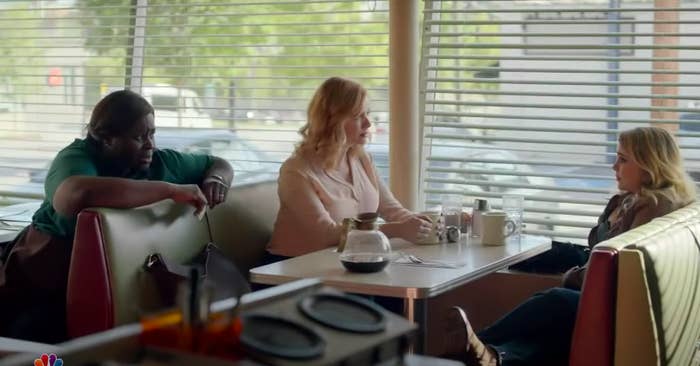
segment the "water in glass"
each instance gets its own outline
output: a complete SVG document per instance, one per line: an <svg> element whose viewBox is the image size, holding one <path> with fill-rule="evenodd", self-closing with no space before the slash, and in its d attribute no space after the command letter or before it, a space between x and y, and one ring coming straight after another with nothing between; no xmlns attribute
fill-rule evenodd
<svg viewBox="0 0 700 366"><path fill-rule="evenodd" d="M524 196L520 195L503 195L502 200L502 210L508 215L508 219L512 220L515 224L515 230L513 234L515 236L520 236L522 232L523 221L524 203Z"/></svg>
<svg viewBox="0 0 700 366"><path fill-rule="evenodd" d="M454 226L461 230L461 225L462 203L461 199L457 196L450 196L448 195L443 197L442 204L442 212L444 217L444 221L445 227Z"/></svg>

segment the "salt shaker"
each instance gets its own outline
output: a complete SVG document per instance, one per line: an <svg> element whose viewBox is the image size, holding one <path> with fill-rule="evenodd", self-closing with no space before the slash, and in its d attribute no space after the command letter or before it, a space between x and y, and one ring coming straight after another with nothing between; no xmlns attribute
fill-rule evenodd
<svg viewBox="0 0 700 366"><path fill-rule="evenodd" d="M480 237L482 228L482 216L483 212L489 211L489 205L487 199L475 199L473 206L472 216L471 221L471 237Z"/></svg>

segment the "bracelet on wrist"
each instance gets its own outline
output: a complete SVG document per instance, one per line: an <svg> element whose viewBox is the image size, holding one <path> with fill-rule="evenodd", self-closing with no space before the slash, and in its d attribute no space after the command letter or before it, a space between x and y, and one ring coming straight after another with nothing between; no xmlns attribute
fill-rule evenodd
<svg viewBox="0 0 700 366"><path fill-rule="evenodd" d="M215 182L224 186L229 187L229 184L225 181L223 177L219 175L211 175L204 179L203 183L214 182Z"/></svg>

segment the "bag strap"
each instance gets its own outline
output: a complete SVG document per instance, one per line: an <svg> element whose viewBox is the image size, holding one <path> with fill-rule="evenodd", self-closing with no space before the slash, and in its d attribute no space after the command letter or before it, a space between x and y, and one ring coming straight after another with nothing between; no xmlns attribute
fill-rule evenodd
<svg viewBox="0 0 700 366"><path fill-rule="evenodd" d="M203 250L195 259L193 264L185 265L180 264L167 259L159 253L153 253L148 256L143 266L146 271L153 271L157 266L184 279L189 278L190 274L190 270L193 265L198 266L202 277L206 277L206 265L211 247L214 247L215 249L221 251L214 244L211 226L209 216L209 212L206 212L204 216L206 223L208 238L208 242Z"/></svg>
<svg viewBox="0 0 700 366"><path fill-rule="evenodd" d="M206 211L204 217L206 221L206 225L208 234L208 245L212 243L213 243L213 238L210 220L209 217L209 210Z"/></svg>
<svg viewBox="0 0 700 366"><path fill-rule="evenodd" d="M190 266L182 265L167 259L159 253L153 253L148 256L144 265L145 270L152 272L158 269L161 269L183 278L188 278L190 273Z"/></svg>

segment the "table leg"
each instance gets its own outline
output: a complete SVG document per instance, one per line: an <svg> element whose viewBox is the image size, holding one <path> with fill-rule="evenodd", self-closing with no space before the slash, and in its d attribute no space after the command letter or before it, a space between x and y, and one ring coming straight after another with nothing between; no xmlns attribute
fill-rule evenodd
<svg viewBox="0 0 700 366"><path fill-rule="evenodd" d="M407 320L411 322L415 322L414 316L415 306L415 299L409 298L405 298L404 301L403 314Z"/></svg>
<svg viewBox="0 0 700 366"><path fill-rule="evenodd" d="M409 348L409 353L423 354L427 346L427 340L425 331L427 324L427 301L424 299L420 299L404 298L404 307L403 311L405 318L419 326L413 343Z"/></svg>

